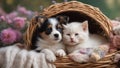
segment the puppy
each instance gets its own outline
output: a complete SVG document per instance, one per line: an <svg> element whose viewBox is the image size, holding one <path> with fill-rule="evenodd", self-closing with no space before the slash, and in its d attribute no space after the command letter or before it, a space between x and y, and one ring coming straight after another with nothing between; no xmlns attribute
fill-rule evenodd
<svg viewBox="0 0 120 68"><path fill-rule="evenodd" d="M62 57L66 55L65 51L64 50L64 46L61 41L62 39L62 27L61 23L66 23L67 21L67 17L65 16L60 16L48 18L39 16L37 16L36 19L39 23L39 21L42 22L38 25L41 25L37 27L33 35L32 41L32 45L34 45L31 47L37 51L41 51L39 52L45 53L46 60L50 62L54 62L56 60L56 56Z"/></svg>

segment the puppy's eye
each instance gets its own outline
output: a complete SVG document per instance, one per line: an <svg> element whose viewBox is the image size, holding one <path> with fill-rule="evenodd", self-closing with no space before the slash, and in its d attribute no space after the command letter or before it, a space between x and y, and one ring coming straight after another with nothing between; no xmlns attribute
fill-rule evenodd
<svg viewBox="0 0 120 68"><path fill-rule="evenodd" d="M52 28L47 28L46 30L46 34L50 34L52 30Z"/></svg>
<svg viewBox="0 0 120 68"><path fill-rule="evenodd" d="M78 33L75 33L75 36L78 36Z"/></svg>
<svg viewBox="0 0 120 68"><path fill-rule="evenodd" d="M47 28L46 31L52 30L51 29L51 28Z"/></svg>
<svg viewBox="0 0 120 68"><path fill-rule="evenodd" d="M66 34L69 36L70 36L70 34Z"/></svg>

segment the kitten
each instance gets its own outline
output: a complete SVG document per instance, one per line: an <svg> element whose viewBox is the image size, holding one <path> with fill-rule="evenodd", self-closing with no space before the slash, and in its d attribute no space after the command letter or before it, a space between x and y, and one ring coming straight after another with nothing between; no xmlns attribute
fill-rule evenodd
<svg viewBox="0 0 120 68"><path fill-rule="evenodd" d="M67 52L71 58L71 56L73 57L73 54L77 56L73 58L72 58L74 61L79 62L87 62L89 58L89 54L90 54L92 53L94 49L98 48L100 45L108 43L106 42L108 41L101 36L94 34L90 34L89 32L88 25L88 21L84 21L83 23L77 22L71 22L70 24L64 25L62 26L64 27L63 30L64 28L63 33L63 43L65 44ZM79 57L81 58L78 58Z"/></svg>

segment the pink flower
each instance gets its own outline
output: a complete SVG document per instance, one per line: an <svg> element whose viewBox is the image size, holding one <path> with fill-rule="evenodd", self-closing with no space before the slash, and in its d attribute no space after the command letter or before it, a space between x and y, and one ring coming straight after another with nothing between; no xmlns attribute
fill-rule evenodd
<svg viewBox="0 0 120 68"><path fill-rule="evenodd" d="M6 20L5 21L9 24L13 23L11 19L7 16L6 15Z"/></svg>
<svg viewBox="0 0 120 68"><path fill-rule="evenodd" d="M6 22L9 24L13 23L14 18L17 16L17 12L13 11L15 12L11 12L10 14L6 15Z"/></svg>
<svg viewBox="0 0 120 68"><path fill-rule="evenodd" d="M16 41L20 41L22 37L22 33L20 31L16 30L14 30L16 34Z"/></svg>
<svg viewBox="0 0 120 68"><path fill-rule="evenodd" d="M15 17L13 21L14 21L14 26L19 29L22 29L25 25L25 21L26 19L22 17Z"/></svg>
<svg viewBox="0 0 120 68"><path fill-rule="evenodd" d="M19 5L17 11L18 11L20 15L29 17L30 19L32 15L33 17L34 12L30 10L28 10L24 7L20 6Z"/></svg>
<svg viewBox="0 0 120 68"><path fill-rule="evenodd" d="M28 16L30 16L34 13L31 11L27 11L26 14Z"/></svg>
<svg viewBox="0 0 120 68"><path fill-rule="evenodd" d="M18 13L15 11L13 12L12 12L7 15L9 18L9 19L13 20L16 16L17 18Z"/></svg>
<svg viewBox="0 0 120 68"><path fill-rule="evenodd" d="M10 28L6 28L8 29L5 29L1 32L0 37L1 41L5 44L11 44L15 42L16 40L16 33L14 32L15 31Z"/></svg>
<svg viewBox="0 0 120 68"><path fill-rule="evenodd" d="M27 13L27 9L25 7L19 6L18 7L17 11L20 13L25 14Z"/></svg>
<svg viewBox="0 0 120 68"><path fill-rule="evenodd" d="M0 20L5 21L5 19L6 21L5 16L0 16Z"/></svg>

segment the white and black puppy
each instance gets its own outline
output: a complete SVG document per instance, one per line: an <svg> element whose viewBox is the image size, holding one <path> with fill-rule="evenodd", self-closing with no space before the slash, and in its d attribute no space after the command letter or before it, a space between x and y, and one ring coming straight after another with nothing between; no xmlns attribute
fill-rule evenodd
<svg viewBox="0 0 120 68"><path fill-rule="evenodd" d="M36 19L38 22L41 21L40 26L37 27L35 32L34 33L32 40L32 44L34 49L43 53L45 53L46 57L46 60L50 62L54 62L56 60L56 56L62 57L66 55L66 54L64 50L64 46L61 41L62 41L62 27L61 22L62 24L67 22L68 18L65 16L61 16L48 18L39 16L37 16Z"/></svg>

